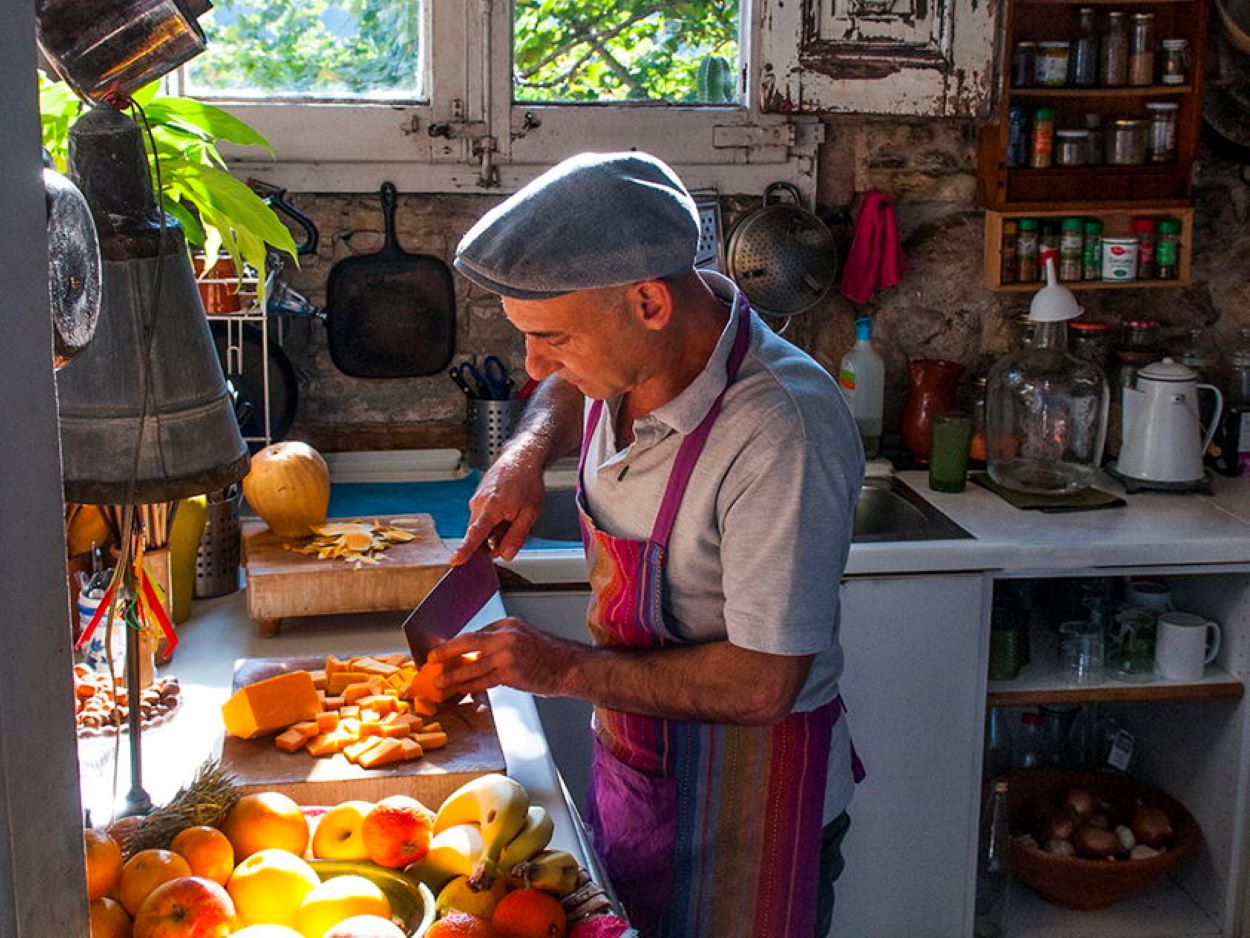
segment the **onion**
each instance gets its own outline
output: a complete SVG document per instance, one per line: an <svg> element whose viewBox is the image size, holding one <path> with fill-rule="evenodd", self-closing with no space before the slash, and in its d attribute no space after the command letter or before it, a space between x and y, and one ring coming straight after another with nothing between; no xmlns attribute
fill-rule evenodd
<svg viewBox="0 0 1250 938"><path fill-rule="evenodd" d="M1138 844L1132 848L1128 856L1132 860L1146 859L1151 857L1158 856L1160 852L1150 847L1143 844Z"/></svg>
<svg viewBox="0 0 1250 938"><path fill-rule="evenodd" d="M1055 855L1072 857L1076 855L1076 851L1072 843L1066 840L1058 839L1052 839L1046 843L1045 851Z"/></svg>
<svg viewBox="0 0 1250 938"><path fill-rule="evenodd" d="M1086 858L1103 859L1113 857L1120 852L1120 841L1113 832L1088 825L1084 825L1078 829L1073 839L1073 844L1078 855Z"/></svg>
<svg viewBox="0 0 1250 938"><path fill-rule="evenodd" d="M1039 842L1044 843L1054 840L1070 840L1076 831L1078 825L1076 820L1066 811L1049 805L1044 805L1037 811L1036 822L1036 838Z"/></svg>
<svg viewBox="0 0 1250 938"><path fill-rule="evenodd" d="M1093 794L1086 790L1075 788L1068 791L1063 800L1062 805L1069 809L1081 819L1086 819L1093 815L1096 807L1096 800Z"/></svg>
<svg viewBox="0 0 1250 938"><path fill-rule="evenodd" d="M1136 844L1136 838L1131 829L1123 825L1118 825L1114 831L1120 843L1122 850L1127 851L1131 851Z"/></svg>
<svg viewBox="0 0 1250 938"><path fill-rule="evenodd" d="M1150 847L1157 848L1164 845L1171 840L1174 834L1173 828L1169 818L1161 809L1140 806L1134 814L1130 826L1138 842Z"/></svg>

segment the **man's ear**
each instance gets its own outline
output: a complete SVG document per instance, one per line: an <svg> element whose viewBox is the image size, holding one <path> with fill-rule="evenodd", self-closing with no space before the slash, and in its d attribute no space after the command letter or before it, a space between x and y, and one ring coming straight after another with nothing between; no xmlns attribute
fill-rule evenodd
<svg viewBox="0 0 1250 938"><path fill-rule="evenodd" d="M645 328L655 331L659 331L667 327L671 321L675 302L673 293L668 284L660 280L638 281L630 286L629 299L631 307Z"/></svg>

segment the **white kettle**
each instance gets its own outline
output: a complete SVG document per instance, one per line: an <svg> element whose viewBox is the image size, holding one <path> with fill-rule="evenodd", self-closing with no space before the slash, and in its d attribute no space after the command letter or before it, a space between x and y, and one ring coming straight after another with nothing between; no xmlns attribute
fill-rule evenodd
<svg viewBox="0 0 1250 938"><path fill-rule="evenodd" d="M1141 368L1136 377L1136 388L1123 388L1121 448L1116 468L1121 475L1150 482L1183 483L1200 481L1204 477L1203 456L1218 426L1223 404L1222 392L1210 384L1199 383L1197 372L1168 358ZM1199 418L1198 391L1205 388L1216 396L1216 408L1204 437Z"/></svg>

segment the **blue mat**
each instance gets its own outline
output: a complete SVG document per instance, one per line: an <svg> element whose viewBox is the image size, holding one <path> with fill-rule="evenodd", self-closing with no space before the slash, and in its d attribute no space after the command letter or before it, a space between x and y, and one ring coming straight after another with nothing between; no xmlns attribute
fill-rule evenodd
<svg viewBox="0 0 1250 938"><path fill-rule="evenodd" d="M461 479L446 481L390 483L332 483L328 516L337 518L420 513L432 515L440 536L451 539L463 537L469 518L468 501L476 489L482 473L474 470ZM525 544L531 549L566 549L580 546L580 542L531 538Z"/></svg>

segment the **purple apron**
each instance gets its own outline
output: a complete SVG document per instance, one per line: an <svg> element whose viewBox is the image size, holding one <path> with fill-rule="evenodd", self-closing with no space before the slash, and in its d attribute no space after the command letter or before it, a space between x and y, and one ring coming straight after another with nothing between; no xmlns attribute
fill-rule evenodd
<svg viewBox="0 0 1250 938"><path fill-rule="evenodd" d="M592 788L588 815L597 850L631 920L645 938L807 938L814 935L823 808L832 730L843 709L840 697L819 708L764 727L688 722L596 708ZM583 435L577 495L592 592L589 627L596 644L648 649L685 644L666 627L661 609L664 554L683 495L725 397L723 390L700 425L682 441L650 538L646 542L614 537L596 529L586 507L581 481L590 440L603 412L603 401L593 403ZM750 307L742 299L734 344L727 364L728 384L734 381L749 344Z"/></svg>

